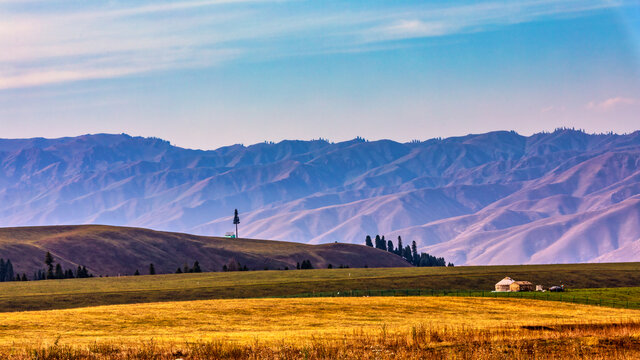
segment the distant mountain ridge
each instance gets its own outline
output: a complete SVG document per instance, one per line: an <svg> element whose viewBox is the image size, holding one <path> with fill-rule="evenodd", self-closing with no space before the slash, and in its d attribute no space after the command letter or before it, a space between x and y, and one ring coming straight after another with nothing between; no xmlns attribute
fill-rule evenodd
<svg viewBox="0 0 640 360"><path fill-rule="evenodd" d="M323 140L235 145L209 151L182 149L160 139L103 134L55 139L0 139L0 226L75 224L123 225L218 236L232 229L233 208L241 210L240 235L244 237L276 239L314 243L343 242L362 243L365 234L384 234L389 240L401 235L406 245L415 239L426 251L458 264L501 264L640 260L640 130L630 134L589 134L564 128L550 133L539 133L528 137L505 131L407 143L386 140L366 141L361 138L335 144Z"/></svg>

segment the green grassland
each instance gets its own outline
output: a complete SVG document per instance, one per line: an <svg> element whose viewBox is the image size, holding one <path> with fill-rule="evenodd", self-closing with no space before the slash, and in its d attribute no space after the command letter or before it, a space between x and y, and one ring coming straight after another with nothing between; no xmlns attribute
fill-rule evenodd
<svg viewBox="0 0 640 360"><path fill-rule="evenodd" d="M310 293L355 290L405 289L492 290L496 282L506 276L547 286L563 284L573 293L590 296L640 302L640 289L632 289L640 284L640 263L617 263L613 264L573 264L551 265L487 266L421 268L379 268L228 272L99 278L0 283L0 312L73 308L102 305L216 299L274 297Z"/></svg>

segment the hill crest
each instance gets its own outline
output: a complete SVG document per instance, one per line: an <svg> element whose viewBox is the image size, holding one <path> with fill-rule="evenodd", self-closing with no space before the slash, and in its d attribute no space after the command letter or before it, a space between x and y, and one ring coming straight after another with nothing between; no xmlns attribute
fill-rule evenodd
<svg viewBox="0 0 640 360"><path fill-rule="evenodd" d="M336 243L313 245L289 242L238 238L208 237L181 233L157 231L139 228L98 225L69 225L29 227L0 228L0 254L13 262L15 272L31 274L36 270L45 268L44 261L46 252L50 252L56 261L65 269L74 269L79 265L83 265L96 275L133 275L136 270L143 274L147 274L151 262L158 273L172 273L185 265L192 266L197 259L203 271L222 271L223 267L233 261L252 270L273 270L296 269L296 264L308 259L315 268L327 268L329 264L335 267L342 265L353 267L406 267L410 265L399 256L377 249L360 245Z"/></svg>

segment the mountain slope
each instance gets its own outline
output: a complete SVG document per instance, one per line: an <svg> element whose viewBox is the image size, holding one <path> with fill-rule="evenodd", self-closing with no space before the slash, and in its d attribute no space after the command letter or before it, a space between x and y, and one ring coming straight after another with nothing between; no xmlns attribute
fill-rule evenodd
<svg viewBox="0 0 640 360"><path fill-rule="evenodd" d="M233 229L231 214L236 207L241 213L240 235L252 238L265 238L312 243L350 242L362 243L365 234L385 234L389 240L402 235L405 244L415 239L424 249L459 264L548 263L553 262L640 260L619 249L636 249L630 243L640 239L640 228L633 220L638 206L634 201L640 193L640 131L625 135L609 134L593 135L565 129L526 136L504 131L407 143L357 139L339 143L316 140L229 146L210 151L181 149L159 139L102 134L58 139L0 139L0 226L75 224L123 225L217 236Z"/></svg>
<svg viewBox="0 0 640 360"><path fill-rule="evenodd" d="M172 273L187 263L190 267L197 259L204 271L221 271L223 266L234 260L252 270L296 268L296 263L309 259L315 268L326 268L330 263L334 266L347 265L351 267L407 267L408 263L396 255L380 250L360 245L334 243L319 245L310 245L288 242L247 239L234 239L214 237L205 237L179 233L160 232L146 229L95 225L77 226L56 226L5 228L0 229L0 254L5 258L11 259L17 272L31 272L45 267L43 263L47 251L51 252L57 262L65 268L75 269L79 265L85 265L92 273L104 275L132 274L137 270L146 275L151 262L158 273Z"/></svg>

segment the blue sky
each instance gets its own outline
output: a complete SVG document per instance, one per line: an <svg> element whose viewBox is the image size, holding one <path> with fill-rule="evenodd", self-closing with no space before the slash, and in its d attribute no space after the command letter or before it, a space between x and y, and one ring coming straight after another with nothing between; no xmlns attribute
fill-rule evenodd
<svg viewBox="0 0 640 360"><path fill-rule="evenodd" d="M528 134L565 125L595 132L629 132L640 128L640 3L636 1L554 0L520 1L415 1L195 0L170 2L19 0L0 0L0 137L54 137L103 132L162 137L184 147L209 149L236 143L248 144L268 140L325 138L338 141L360 136L371 139L387 138L402 141L459 135L505 129Z"/></svg>

